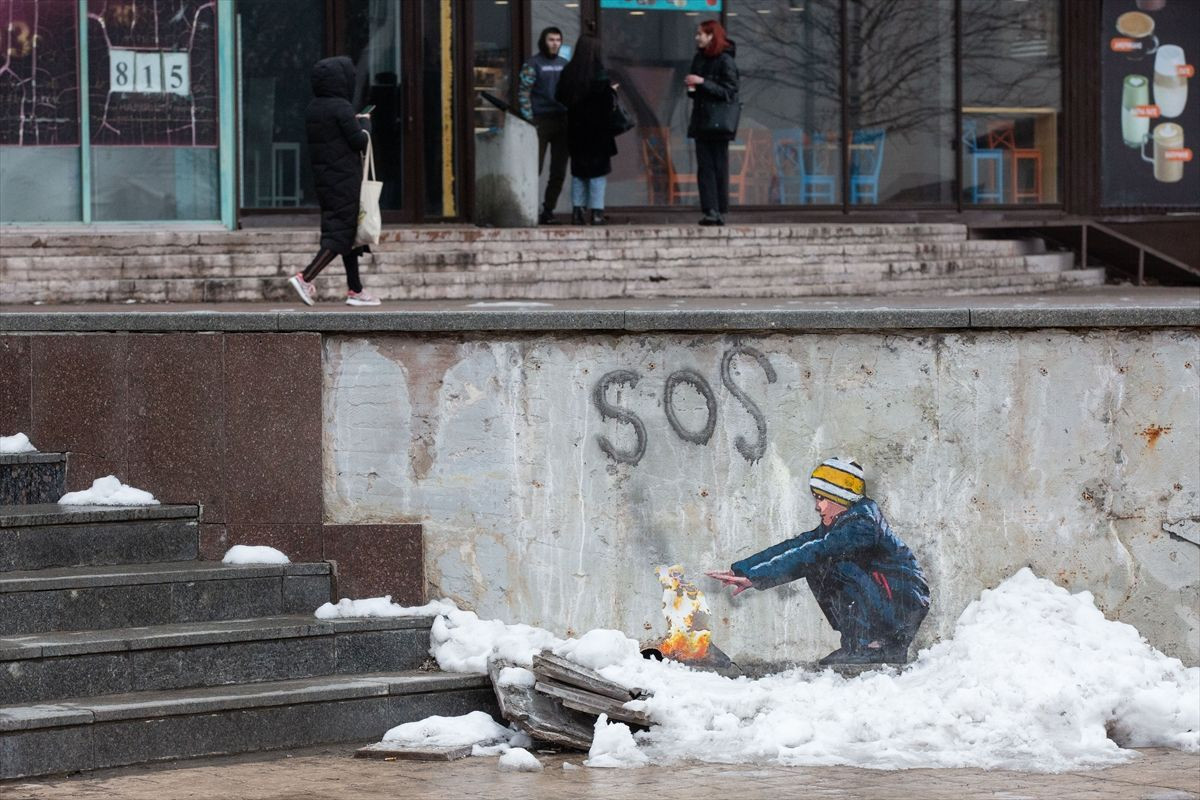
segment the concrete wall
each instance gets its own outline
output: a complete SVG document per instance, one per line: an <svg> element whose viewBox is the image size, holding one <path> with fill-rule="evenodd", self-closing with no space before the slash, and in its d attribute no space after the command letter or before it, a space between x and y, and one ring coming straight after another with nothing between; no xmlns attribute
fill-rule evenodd
<svg viewBox="0 0 1200 800"><path fill-rule="evenodd" d="M681 562L693 577L817 524L805 481L813 465L830 454L854 455L867 469L868 490L919 557L933 586L933 608L917 644L947 635L967 603L1023 566L1074 590L1090 589L1106 614L1136 626L1154 645L1192 665L1200 661L1200 547L1162 532L1163 523L1200 517L1200 334L1193 328L953 332L832 332L735 337L716 334L442 336L324 337L324 487L326 523L423 521L429 596L449 596L487 615L544 626L560 634L610 626L647 640L664 631L655 564ZM837 644L803 582L731 599L701 576L713 610L715 642L741 663L809 660Z"/></svg>

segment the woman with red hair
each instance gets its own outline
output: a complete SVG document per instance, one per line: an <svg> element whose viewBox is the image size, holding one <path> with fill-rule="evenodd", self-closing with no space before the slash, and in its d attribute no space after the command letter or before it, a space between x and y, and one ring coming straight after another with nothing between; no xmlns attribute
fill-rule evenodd
<svg viewBox="0 0 1200 800"><path fill-rule="evenodd" d="M688 93L694 100L687 135L695 140L697 168L697 179L703 216L699 225L724 225L724 216L728 210L729 182L728 153L729 142L735 138L740 107L738 100L738 72L734 59L736 49L733 41L728 39L722 25L717 20L706 20L698 26L695 36L697 51L685 80Z"/></svg>

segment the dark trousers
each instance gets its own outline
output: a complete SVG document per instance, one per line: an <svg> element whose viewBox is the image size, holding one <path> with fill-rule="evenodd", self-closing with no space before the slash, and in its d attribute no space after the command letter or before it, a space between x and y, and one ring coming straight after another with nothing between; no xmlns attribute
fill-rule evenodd
<svg viewBox="0 0 1200 800"><path fill-rule="evenodd" d="M835 562L807 579L819 605L831 626L842 635L842 647L859 651L872 641L878 641L885 647L908 647L915 635L928 610L927 602L922 602L913 587L894 578L890 581L881 573L870 573L852 562Z"/></svg>
<svg viewBox="0 0 1200 800"><path fill-rule="evenodd" d="M355 248L342 255L342 260L346 275L348 288L357 293L363 290L359 274L358 257L363 248ZM332 261L337 254L330 250L322 249L303 272L302 276L306 282L312 282L323 269Z"/></svg>
<svg viewBox="0 0 1200 800"><path fill-rule="evenodd" d="M535 117L534 123L538 134L539 153L538 158L538 173L542 173L547 149L550 149L550 169L542 206L548 211L553 211L556 205L564 183L568 163L567 116L562 114Z"/></svg>
<svg viewBox="0 0 1200 800"><path fill-rule="evenodd" d="M717 213L724 215L728 212L729 180L728 140L696 139L695 143L697 167L697 179L702 211L706 214Z"/></svg>

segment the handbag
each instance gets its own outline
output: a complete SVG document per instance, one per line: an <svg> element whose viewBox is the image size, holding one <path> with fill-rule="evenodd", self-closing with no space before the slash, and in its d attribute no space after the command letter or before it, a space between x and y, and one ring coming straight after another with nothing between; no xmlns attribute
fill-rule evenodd
<svg viewBox="0 0 1200 800"><path fill-rule="evenodd" d="M382 226L381 213L379 203L383 185L376 177L372 142L368 137L368 145L363 157L363 174L360 192L360 200L355 239L355 247L378 244Z"/></svg>
<svg viewBox="0 0 1200 800"><path fill-rule="evenodd" d="M714 135L725 135L731 138L735 137L739 125L742 105L739 99L725 102L707 102L702 107L697 132L701 134Z"/></svg>
<svg viewBox="0 0 1200 800"><path fill-rule="evenodd" d="M634 118L625 107L615 89L612 93L612 107L610 113L610 131L613 136L618 136L632 129L636 124Z"/></svg>

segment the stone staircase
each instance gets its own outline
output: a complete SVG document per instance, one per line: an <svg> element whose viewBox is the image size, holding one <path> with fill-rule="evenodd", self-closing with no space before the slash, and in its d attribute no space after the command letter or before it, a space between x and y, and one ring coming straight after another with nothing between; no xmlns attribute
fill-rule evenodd
<svg viewBox="0 0 1200 800"><path fill-rule="evenodd" d="M1103 269L1075 269L1071 253L1030 253L1022 242L970 239L963 224L858 225L848 224L797 224L793 225L734 225L722 228L675 226L544 227L533 229L484 229L466 226L391 228L362 264L364 280L372 292L388 300L537 300L672 297L789 297L857 295L1018 293L1102 285ZM307 264L318 247L318 234L312 229L264 229L233 231L34 231L13 229L0 235L0 297L4 303L293 301L284 279ZM334 263L319 284L322 300L340 300L345 293L340 264Z"/></svg>
<svg viewBox="0 0 1200 800"><path fill-rule="evenodd" d="M377 740L390 726L436 714L459 714L479 708L491 710L495 701L486 678L421 670L428 653L431 618L317 620L312 610L332 597L334 573L331 563L229 566L198 560L198 506L182 505L129 508L70 507L44 502L60 495L65 459L30 462L31 456L0 456L0 485L27 502L0 507L0 780L217 754L240 753L334 742ZM58 487L38 492L39 483L13 464L59 464Z"/></svg>

